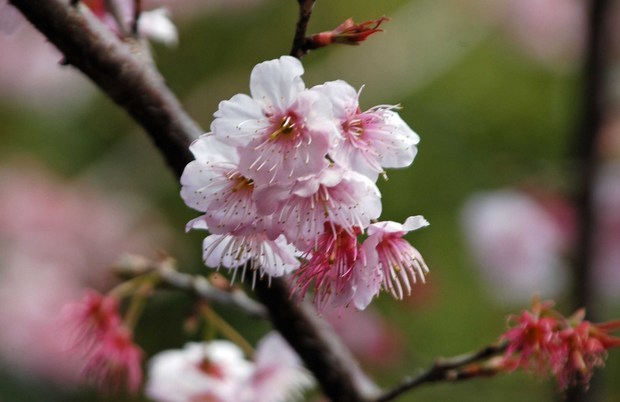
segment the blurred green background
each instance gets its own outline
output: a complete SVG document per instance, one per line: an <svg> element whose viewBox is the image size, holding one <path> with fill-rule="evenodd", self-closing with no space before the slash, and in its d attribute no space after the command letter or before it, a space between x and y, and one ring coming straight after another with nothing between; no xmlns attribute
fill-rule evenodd
<svg viewBox="0 0 620 402"><path fill-rule="evenodd" d="M389 172L389 181L379 180L384 206L383 219L401 221L411 215L423 214L432 225L408 237L424 256L431 271L426 285L415 285L413 296L399 303L384 294L373 304L402 334L404 349L401 359L389 367L365 367L385 388L407 375L431 364L436 357L457 355L491 343L504 331L506 315L528 307L528 303L508 305L496 303L483 285L463 239L460 216L461 207L470 194L532 180L561 190L567 187L568 154L579 113L576 98L579 71L576 60L546 61L531 57L502 26L502 22L472 3L456 0L317 1L309 32L329 30L351 16L358 22L386 15L391 18L383 33L372 36L360 47L335 46L311 53L302 60L306 68L305 80L308 86L342 78L356 87L365 85L361 99L362 109L378 104L402 104L401 115L421 137L418 156L409 169ZM27 156L67 179L80 178L110 193L132 193L159 213L174 240L164 245L186 272L205 272L200 256L202 233L184 234L184 224L198 214L185 206L177 193L180 186L146 136L127 115L95 90L78 101L51 108L31 105L6 94L0 98L0 167ZM171 88L202 127L208 128L219 101L248 90L249 73L256 63L288 53L298 12L296 2L273 0L214 6L177 20L181 40L175 49L154 45L155 60ZM554 383L520 373L454 384L426 386L402 397L401 401L558 401ZM158 296L149 304L136 338L149 354L162 349L181 346L186 339L181 328L190 300L172 291ZM41 381L16 376L8 366L0 378L0 401L43 401L115 400L119 398L60 390ZM620 401L620 354L612 351L605 370L598 371L605 402ZM246 319L233 310L221 309L222 313L253 342L267 330L267 326ZM606 318L620 317L620 306L607 305L603 309ZM569 300L559 300L559 308L568 314ZM48 102L57 102L64 96L60 90Z"/></svg>

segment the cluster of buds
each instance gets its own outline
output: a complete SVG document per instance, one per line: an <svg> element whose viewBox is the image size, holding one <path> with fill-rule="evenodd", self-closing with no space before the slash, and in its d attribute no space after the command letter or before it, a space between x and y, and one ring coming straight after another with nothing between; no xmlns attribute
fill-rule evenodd
<svg viewBox="0 0 620 402"><path fill-rule="evenodd" d="M560 389L564 390L571 386L581 385L587 388L595 367L603 367L609 348L620 346L620 338L612 336L611 332L620 328L620 321L612 321L607 323L595 324L585 320L585 312L582 308L569 317L565 317L553 308L553 303L535 300L531 311L525 311L520 315L509 318L514 325L501 338L507 345L503 364L505 368L510 371L520 368L542 375L552 374L556 379Z"/></svg>
<svg viewBox="0 0 620 402"><path fill-rule="evenodd" d="M83 356L84 362L83 377L99 388L108 392L117 392L123 389L133 393L137 392L142 382L142 374L141 363L143 354L141 350L132 340L132 331L123 324L119 309L119 300L112 296L104 296L94 291L89 291L81 301L66 305L65 311L67 323L73 327L75 332L74 349Z"/></svg>
<svg viewBox="0 0 620 402"><path fill-rule="evenodd" d="M209 132L194 142L190 149L195 158L186 168L181 179L181 194L187 205L205 214L188 223L187 229L207 229L212 234L204 240L203 255L206 266L231 268L235 274L242 266L242 278L249 269L254 280L261 276L278 277L295 271L296 289L303 297L310 288L314 288L314 301L320 308L329 302L334 305L353 305L363 310L382 287L398 298L411 291L411 283L423 279L428 270L419 252L401 237L408 232L429 225L421 216L410 217L402 224L389 221L377 223L382 207L376 181L386 168L401 168L411 164L417 152L418 137L395 111L396 106L377 106L363 112L359 106L359 92L344 81L333 81L307 89L302 79L303 68L299 60L285 55L279 59L260 63L253 69L250 80L251 96L240 94L220 103ZM359 240L362 235L368 235L363 244Z"/></svg>

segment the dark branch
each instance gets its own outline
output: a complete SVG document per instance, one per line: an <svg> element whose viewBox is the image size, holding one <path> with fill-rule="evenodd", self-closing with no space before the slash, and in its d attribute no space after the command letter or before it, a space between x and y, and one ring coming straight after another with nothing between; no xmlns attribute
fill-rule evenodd
<svg viewBox="0 0 620 402"><path fill-rule="evenodd" d="M473 367L469 366L475 363L483 362L493 357L503 354L506 348L506 344L501 344L488 346L477 352L448 359L440 359L431 367L418 375L406 378L399 384L378 398L373 402L385 402L393 400L404 393L424 384L438 382L452 382L481 377L485 377L497 374L497 369L477 365Z"/></svg>
<svg viewBox="0 0 620 402"><path fill-rule="evenodd" d="M586 51L583 69L583 79L580 98L582 103L581 119L576 133L572 155L575 159L575 170L576 184L574 202L577 212L577 228L576 247L574 257L573 304L575 308L585 307L590 318L596 321L598 314L593 288L593 275L591 269L594 253L595 213L594 198L596 178L598 174L600 161L597 149L604 116L606 60L609 40L607 33L608 25L606 20L613 2L606 0L594 0L585 3L588 7ZM580 402L588 400L594 400L594 396L586 396L582 387L574 387L567 391L567 402ZM589 393L593 394L596 390L596 383L593 383Z"/></svg>
<svg viewBox="0 0 620 402"><path fill-rule="evenodd" d="M315 0L298 0L299 6L299 18L296 26L296 30L290 55L298 58L302 57L310 50L306 48L306 34L309 20L311 16Z"/></svg>
<svg viewBox="0 0 620 402"><path fill-rule="evenodd" d="M198 126L185 112L177 99L166 86L164 80L141 48L137 42L133 48L121 41L109 30L97 21L83 6L71 7L61 0L36 1L32 0L11 0L12 4L18 8L64 55L66 63L73 65L95 82L104 92L131 115L149 134L176 174L180 176L185 166L192 158L188 148L190 142L204 132Z"/></svg>
<svg viewBox="0 0 620 402"><path fill-rule="evenodd" d="M326 394L332 401L345 402L354 402L373 401L379 392L368 379L360 378L363 374L347 349L341 343L339 338L327 324L318 317L313 307L304 302L300 302L294 297L289 297L290 290L284 280L272 280L270 285L264 281L259 281L256 286L256 292L259 299L268 309L274 326L295 349L320 384Z"/></svg>

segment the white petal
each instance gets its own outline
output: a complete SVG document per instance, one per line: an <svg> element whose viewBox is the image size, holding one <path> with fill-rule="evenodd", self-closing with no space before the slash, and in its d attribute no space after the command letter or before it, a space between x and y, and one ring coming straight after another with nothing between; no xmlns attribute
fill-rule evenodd
<svg viewBox="0 0 620 402"><path fill-rule="evenodd" d="M251 95L262 107L267 112L284 111L295 99L300 92L304 90L305 86L301 78L304 72L303 66L299 60L290 56L282 56L281 58L260 63L254 67L251 74L250 83Z"/></svg>
<svg viewBox="0 0 620 402"><path fill-rule="evenodd" d="M261 132L269 126L269 122L266 118L258 103L246 94L237 94L229 100L220 102L218 109L214 114L215 118L211 125L211 129L213 133L227 143L234 146L246 144L254 138L256 134Z"/></svg>
<svg viewBox="0 0 620 402"><path fill-rule="evenodd" d="M158 8L153 10L140 13L139 26L139 30L141 34L149 38L149 39L163 43L169 46L175 46L178 42L178 33L176 28L170 19L169 11L164 8Z"/></svg>

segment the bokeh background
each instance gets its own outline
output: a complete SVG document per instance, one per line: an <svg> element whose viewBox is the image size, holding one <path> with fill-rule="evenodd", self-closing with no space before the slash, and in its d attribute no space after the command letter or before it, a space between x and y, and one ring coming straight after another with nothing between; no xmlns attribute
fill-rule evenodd
<svg viewBox="0 0 620 402"><path fill-rule="evenodd" d="M559 309L569 314L571 274L567 260L574 232L570 195L575 177L570 157L580 113L579 84L584 32L584 2L575 0L392 0L317 1L309 32L327 31L352 16L357 22L389 15L385 30L359 47L336 46L311 53L303 59L307 86L341 78L363 89L360 105L401 104L401 115L421 137L418 156L409 169L388 172L389 181L380 180L384 206L383 219L402 221L410 215L423 214L432 225L408 238L422 252L431 271L426 284L415 286L413 295L400 303L383 294L366 313L335 314L334 325L381 385L388 387L404 375L430 365L436 357L457 355L494 342L506 327L506 316L528 307L533 294L556 298ZM0 401L72 401L117 400L121 398L98 395L76 384L73 358L61 356L63 333L49 324L64 302L79 297L86 286L106 290L115 282L108 268L126 251L153 257L161 249L176 257L183 272L207 273L200 256L202 233L184 234L184 224L198 213L186 208L178 195L179 185L153 146L133 121L76 71L59 65L60 55L27 25L0 36ZM253 65L289 52L298 11L296 1L256 0L215 1L171 0L166 3L179 30L179 44L172 48L153 43L154 57L167 82L199 124L208 127L219 102L247 89ZM620 158L620 71L618 63L619 35L616 48L611 47L605 124L599 151L605 167L597 187L599 219L608 229L599 236L601 291L596 300L603 320L620 316L620 177L616 163ZM401 401L558 401L555 383L519 373L463 383L427 386L404 396ZM176 292L160 292L150 301L138 330L137 340L149 355L197 337L183 332L184 318L192 313L191 299ZM620 401L620 352L611 352L606 369L596 372L602 402ZM220 313L253 342L260 338L269 327L222 307Z"/></svg>

